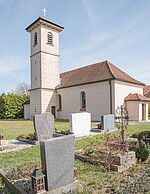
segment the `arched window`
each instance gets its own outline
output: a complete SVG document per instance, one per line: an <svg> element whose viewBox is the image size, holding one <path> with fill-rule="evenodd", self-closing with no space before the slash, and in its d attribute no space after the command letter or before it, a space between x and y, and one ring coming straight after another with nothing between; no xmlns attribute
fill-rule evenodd
<svg viewBox="0 0 150 194"><path fill-rule="evenodd" d="M50 32L48 32L47 39L47 43L53 45L53 34Z"/></svg>
<svg viewBox="0 0 150 194"><path fill-rule="evenodd" d="M37 32L35 32L34 35L34 47L37 43Z"/></svg>
<svg viewBox="0 0 150 194"><path fill-rule="evenodd" d="M85 92L81 92L81 108L84 108L85 110L86 106L86 96Z"/></svg>
<svg viewBox="0 0 150 194"><path fill-rule="evenodd" d="M59 109L62 109L62 106L61 95L58 95L59 105Z"/></svg>

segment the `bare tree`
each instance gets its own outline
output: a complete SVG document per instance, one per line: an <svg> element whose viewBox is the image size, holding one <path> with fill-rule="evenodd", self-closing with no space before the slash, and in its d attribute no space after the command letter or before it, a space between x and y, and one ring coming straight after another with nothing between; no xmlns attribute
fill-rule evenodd
<svg viewBox="0 0 150 194"><path fill-rule="evenodd" d="M29 93L30 86L29 83L21 82L23 83L18 83L16 88L15 93L21 95L21 94L25 94L28 95Z"/></svg>

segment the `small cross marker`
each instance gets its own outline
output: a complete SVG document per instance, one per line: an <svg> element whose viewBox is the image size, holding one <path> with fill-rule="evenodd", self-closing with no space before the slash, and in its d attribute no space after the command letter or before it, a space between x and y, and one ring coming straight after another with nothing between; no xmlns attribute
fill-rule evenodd
<svg viewBox="0 0 150 194"><path fill-rule="evenodd" d="M44 19L45 17L45 13L47 12L45 8L42 10L44 13Z"/></svg>

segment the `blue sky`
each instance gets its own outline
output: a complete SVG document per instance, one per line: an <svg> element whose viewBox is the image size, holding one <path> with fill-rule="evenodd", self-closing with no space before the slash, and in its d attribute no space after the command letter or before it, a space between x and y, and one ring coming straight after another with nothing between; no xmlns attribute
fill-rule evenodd
<svg viewBox="0 0 150 194"><path fill-rule="evenodd" d="M0 23L1 27L0 34L0 93L5 92L10 92L15 89L18 83L25 82L30 83L30 46L29 33L25 32L25 28L40 16L43 17L42 9L45 7L47 11L46 18L65 27L64 31L60 33L60 72L63 72L84 66L107 60L109 61L136 79L150 85L150 0L0 0Z"/></svg>

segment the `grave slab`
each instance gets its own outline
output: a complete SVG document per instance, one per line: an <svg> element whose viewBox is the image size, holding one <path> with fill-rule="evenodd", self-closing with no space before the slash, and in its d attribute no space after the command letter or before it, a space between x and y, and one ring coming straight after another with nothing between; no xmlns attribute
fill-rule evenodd
<svg viewBox="0 0 150 194"><path fill-rule="evenodd" d="M4 140L0 140L0 145L8 145L8 141L3 139Z"/></svg>
<svg viewBox="0 0 150 194"><path fill-rule="evenodd" d="M72 133L71 135L66 135L58 137L54 137L50 139L40 141L41 160L42 166L42 170L46 177L46 190L50 191L61 187L69 184L73 183L74 163L74 157L75 141L75 137Z"/></svg>
<svg viewBox="0 0 150 194"><path fill-rule="evenodd" d="M49 112L47 112L42 114L36 115L35 115L33 119L34 123L34 127L36 134L36 138L38 141L43 140L49 139L53 137L54 120L54 116Z"/></svg>
<svg viewBox="0 0 150 194"><path fill-rule="evenodd" d="M54 190L47 192L47 194L55 194L70 193L75 193L76 191L77 190L81 192L83 192L83 187L78 180L74 181L73 183L66 185Z"/></svg>
<svg viewBox="0 0 150 194"><path fill-rule="evenodd" d="M89 136L90 135L91 125L91 113L87 113L88 112L84 113L74 113L69 115L70 130L73 134L74 132L75 137Z"/></svg>

